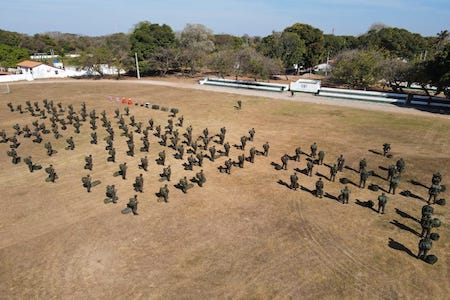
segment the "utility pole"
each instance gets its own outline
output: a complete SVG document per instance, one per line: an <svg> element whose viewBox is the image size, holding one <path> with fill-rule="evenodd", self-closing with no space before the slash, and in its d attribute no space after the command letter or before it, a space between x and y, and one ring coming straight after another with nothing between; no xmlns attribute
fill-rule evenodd
<svg viewBox="0 0 450 300"><path fill-rule="evenodd" d="M137 75L137 79L140 79L140 74L138 61L137 54L135 51L135 59L136 65Z"/></svg>
<svg viewBox="0 0 450 300"><path fill-rule="evenodd" d="M325 75L326 77L328 73L329 59L329 52L328 50L326 64L325 71Z"/></svg>

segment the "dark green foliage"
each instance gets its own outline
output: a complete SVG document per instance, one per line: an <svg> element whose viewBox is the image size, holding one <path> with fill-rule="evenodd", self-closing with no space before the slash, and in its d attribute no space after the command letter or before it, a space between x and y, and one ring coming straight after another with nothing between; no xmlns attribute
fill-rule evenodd
<svg viewBox="0 0 450 300"><path fill-rule="evenodd" d="M425 262L432 265L436 263L438 260L438 258L434 255L427 255L425 258Z"/></svg>

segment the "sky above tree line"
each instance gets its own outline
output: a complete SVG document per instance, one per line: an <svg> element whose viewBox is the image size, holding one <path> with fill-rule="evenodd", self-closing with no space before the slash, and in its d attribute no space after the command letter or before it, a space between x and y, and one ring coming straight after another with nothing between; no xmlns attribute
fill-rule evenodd
<svg viewBox="0 0 450 300"><path fill-rule="evenodd" d="M209 28L216 34L229 34L240 36L247 34L251 36L266 36L275 31L280 31L296 22L308 24L320 29L326 34L357 36L366 32L372 24L381 23L391 27L397 27L426 36L434 36L442 30L450 30L450 0L277 0L127 0L8 0L1 3L0 29L33 35L34 34L54 31L92 36L98 36L121 32L129 33L138 22L144 21L168 25L175 31L182 31L186 24L202 24Z"/></svg>

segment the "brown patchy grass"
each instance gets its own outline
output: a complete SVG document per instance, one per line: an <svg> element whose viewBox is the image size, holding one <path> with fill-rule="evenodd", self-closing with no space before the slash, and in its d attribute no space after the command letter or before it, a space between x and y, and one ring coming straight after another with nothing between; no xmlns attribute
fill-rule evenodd
<svg viewBox="0 0 450 300"><path fill-rule="evenodd" d="M197 136L206 126L213 135L224 125L227 129L227 140L234 145L253 126L256 130L254 144L260 151L265 140L271 143L270 157L257 156L255 164L246 163L245 169L234 168L230 176L217 172L217 166L223 165L224 157L213 163L205 160L206 183L204 188L195 187L185 194L171 186L185 175L192 177L195 172L182 170L181 161L172 157L173 150L166 149L173 173L168 204L157 202L154 194L162 184L158 180L162 168L153 161L162 148L151 135L150 168L144 175L144 194L140 194L139 217L119 213L134 193L132 183L140 171L137 166L141 156L139 135L135 134L136 152L134 159L125 155L126 145L114 121L116 132L117 164L106 163L105 132L99 125L99 145L89 145L89 122L84 124L79 135L66 131L61 141L45 134L43 144L35 144L21 136L18 154L23 157L29 155L44 168L53 162L59 177L55 184L43 182L47 174L42 170L30 174L25 164L13 165L7 156L8 144L0 144L0 182L2 187L0 224L0 298L70 298L74 299L121 298L180 298L193 299L226 298L255 299L417 298L429 296L444 300L450 292L448 206L436 207L436 214L444 224L438 230L442 238L434 243L432 251L440 260L433 267L387 245L390 238L416 255L419 237L390 223L394 220L420 233L420 225L412 219L398 215L396 208L418 219L423 201L398 195L390 196L385 216L355 204L355 199L376 201L377 193L350 185L352 193L349 206L328 198L318 199L305 190L293 191L276 182L280 180L288 182L294 168L306 168L305 156L298 162L290 161L287 171L276 171L270 162L280 163L280 156L288 152L291 156L298 145L307 153L314 140L326 153L325 162L332 165L340 153L344 154L348 167L357 168L361 157L367 158L369 167L385 178L386 173L378 166L387 166L402 156L408 169L397 191L408 190L426 199L427 189L408 182L413 179L429 186L432 173L440 169L446 184L449 178L450 144L449 139L450 121L446 119L379 112L184 89L139 85L132 82L94 81L93 82L12 84L12 94L0 95L0 127L12 135L14 123L29 124L34 120L29 114L10 113L5 103L24 104L27 99L39 101L46 99L73 105L78 111L83 100L89 111L95 108L98 115L104 108L111 120L114 109L123 105L108 102L108 95L132 97L138 101L178 108L185 118L185 127L191 123ZM89 195L81 185L81 177L88 173L83 168L85 155L90 153L94 156L93 178L103 181ZM157 124L166 124L168 113L132 106L131 113L144 123L152 116ZM347 168L333 184L325 179L325 192L336 197L343 186L339 181L343 176L359 183L359 175ZM103 203L106 184L116 184L120 200L116 205ZM394 158L389 160L368 150L379 150L384 142L392 143ZM129 170L126 182L112 175L123 160L128 162ZM308 177L299 173L299 184L312 191L318 176ZM53 157L47 157L44 144L49 139L58 153ZM74 151L64 151L68 135L74 135L76 146ZM368 181L388 189L388 182L372 176ZM329 177L327 166L315 166L314 171ZM237 111L232 108L238 98L243 101L243 111ZM242 151L232 147L231 157L235 159Z"/></svg>

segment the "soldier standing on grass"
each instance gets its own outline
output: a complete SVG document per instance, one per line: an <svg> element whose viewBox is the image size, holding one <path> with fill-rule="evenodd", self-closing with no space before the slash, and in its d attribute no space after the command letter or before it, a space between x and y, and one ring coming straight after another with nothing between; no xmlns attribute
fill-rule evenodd
<svg viewBox="0 0 450 300"><path fill-rule="evenodd" d="M320 152L319 150L318 157L318 164L321 165L323 164L323 161L325 156L325 152L321 150Z"/></svg>
<svg viewBox="0 0 450 300"><path fill-rule="evenodd" d="M369 177L369 172L367 170L363 169L360 174L360 178L359 187L361 188L365 188L367 178Z"/></svg>
<svg viewBox="0 0 450 300"><path fill-rule="evenodd" d="M384 192L379 196L378 197L378 213L384 214L385 212L385 206L388 200L388 199Z"/></svg>
<svg viewBox="0 0 450 300"><path fill-rule="evenodd" d="M137 195L134 195L134 197L130 198L128 203L127 206L127 207L131 209L133 214L136 215L138 215L137 211L139 200L138 202Z"/></svg>
<svg viewBox="0 0 450 300"><path fill-rule="evenodd" d="M87 169L92 171L93 165L93 159L91 154L88 155L90 156L86 156L85 159L85 164L84 169Z"/></svg>
<svg viewBox="0 0 450 300"><path fill-rule="evenodd" d="M290 157L286 154L284 154L281 158L282 165L282 169L287 170L287 165L289 158Z"/></svg>
<svg viewBox="0 0 450 300"><path fill-rule="evenodd" d="M121 175L123 180L126 180L127 164L125 161L124 163L119 165L120 175Z"/></svg>
<svg viewBox="0 0 450 300"><path fill-rule="evenodd" d="M87 176L83 177L82 178L83 188L84 186L87 190L87 192L91 192L92 182L90 175L88 174Z"/></svg>
<svg viewBox="0 0 450 300"><path fill-rule="evenodd" d="M348 204L349 200L350 191L346 185L341 191L341 193L340 197L342 201L343 204Z"/></svg>
<svg viewBox="0 0 450 300"><path fill-rule="evenodd" d="M263 152L264 156L266 156L267 158L270 146L268 141L267 140L265 144L263 144Z"/></svg>
<svg viewBox="0 0 450 300"><path fill-rule="evenodd" d="M291 180L290 187L292 189L297 190L297 189L299 186L298 181L298 177L296 172L294 172L290 177L290 182Z"/></svg>
<svg viewBox="0 0 450 300"><path fill-rule="evenodd" d="M323 196L323 191L324 185L322 179L323 178L319 178L319 180L317 181L315 185L316 185L316 197L322 198Z"/></svg>
<svg viewBox="0 0 450 300"><path fill-rule="evenodd" d="M317 149L317 145L315 141L310 147L311 153L310 155L313 160L316 156Z"/></svg>
<svg viewBox="0 0 450 300"><path fill-rule="evenodd" d="M203 185L206 181L206 178L204 174L203 169L198 173L196 173L195 177L196 177L198 184L201 187L203 187Z"/></svg>
<svg viewBox="0 0 450 300"><path fill-rule="evenodd" d="M336 175L338 171L338 168L335 163L330 169L330 181L334 182L335 180Z"/></svg>
<svg viewBox="0 0 450 300"><path fill-rule="evenodd" d="M311 178L312 174L313 168L314 165L312 161L310 160L308 160L307 163L307 173Z"/></svg>
<svg viewBox="0 0 450 300"><path fill-rule="evenodd" d="M300 160L301 154L302 152L300 147L297 147L295 150L295 159L298 163Z"/></svg>
<svg viewBox="0 0 450 300"><path fill-rule="evenodd" d="M361 171L364 170L365 170L367 166L367 162L365 158L364 157L361 161L360 159L359 166L359 173L363 172Z"/></svg>
<svg viewBox="0 0 450 300"><path fill-rule="evenodd" d="M250 155L249 159L251 163L254 163L256 152L255 146L254 148L253 146L250 150L249 155L250 153Z"/></svg>

